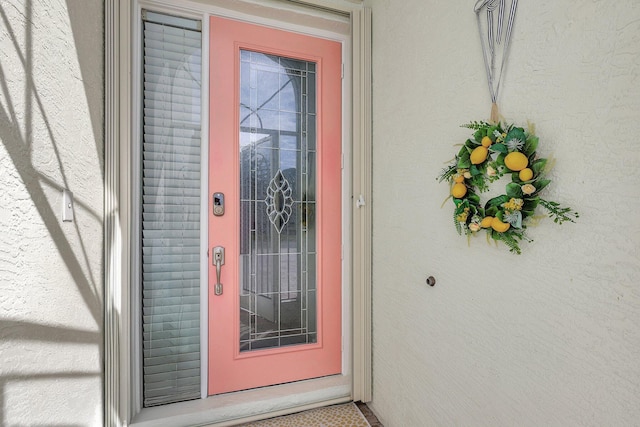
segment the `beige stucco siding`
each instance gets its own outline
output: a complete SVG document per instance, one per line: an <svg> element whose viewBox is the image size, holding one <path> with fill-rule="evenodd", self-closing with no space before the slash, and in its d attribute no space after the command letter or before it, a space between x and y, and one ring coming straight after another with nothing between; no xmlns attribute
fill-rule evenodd
<svg viewBox="0 0 640 427"><path fill-rule="evenodd" d="M640 3L635 0L558 0L520 1L508 63L499 101L504 117L519 124L535 123L540 140L539 154L557 159L547 196L580 211L579 223L559 226L547 217L529 233L535 242L523 245L522 256L511 255L505 247L488 245L483 232L469 244L453 228L451 200L441 209L449 187L435 179L470 133L459 125L489 118L490 103L472 1L373 0L373 125L374 144L373 187L373 322L374 409L386 427L438 425L508 426L637 425L640 415L640 223L637 218L640 211ZM427 276L434 275L438 282L433 289L424 283Z"/></svg>
<svg viewBox="0 0 640 427"><path fill-rule="evenodd" d="M100 425L102 421L102 362L103 148L103 3L99 1L22 1L2 0L0 4L0 425ZM61 217L62 189L69 189L74 195L74 222L63 222Z"/></svg>

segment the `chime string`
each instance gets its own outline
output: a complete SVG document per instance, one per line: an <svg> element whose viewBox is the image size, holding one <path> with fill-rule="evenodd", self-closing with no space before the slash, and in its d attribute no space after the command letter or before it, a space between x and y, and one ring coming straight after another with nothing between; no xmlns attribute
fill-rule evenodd
<svg viewBox="0 0 640 427"><path fill-rule="evenodd" d="M499 93L502 74L504 69L511 38L518 0L512 0L505 34L499 73L495 82L495 68L496 46L502 44L502 37L504 22L505 0L478 0L474 7L474 12L476 13L477 23L483 54L483 58L487 77L487 81L492 103L492 121L497 121L497 100ZM485 5L487 9L487 23L486 44L485 41L485 34L483 34L480 13ZM497 33L494 32L493 21L493 14L497 7L498 13Z"/></svg>

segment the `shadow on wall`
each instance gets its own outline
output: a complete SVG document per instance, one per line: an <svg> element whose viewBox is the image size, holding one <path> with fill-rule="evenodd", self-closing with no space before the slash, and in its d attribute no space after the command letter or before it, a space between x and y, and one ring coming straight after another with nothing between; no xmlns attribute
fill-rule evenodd
<svg viewBox="0 0 640 427"><path fill-rule="evenodd" d="M93 345L98 348L102 348L102 332L97 332L67 328L54 327L21 321L0 320L0 334L5 341L30 341L49 342L59 344L78 344ZM13 383L58 380L68 380L90 378L98 378L102 376L102 372L70 372L41 372L34 374L9 374L0 376L0 397L4 396L9 387ZM0 426L20 425L10 424L3 418L4 410L0 414ZM0 407L6 407L6 402L0 401ZM46 426L55 426L56 424L47 422ZM59 425L74 426L74 424L63 423ZM82 399L82 396L73 396L71 398ZM29 423L30 426L37 426L38 424ZM37 407L31 409L37 411Z"/></svg>
<svg viewBox="0 0 640 427"><path fill-rule="evenodd" d="M35 211L50 235L42 238L51 241L57 250L56 256L64 263L80 296L96 326L90 330L53 326L29 321L8 319L0 313L0 336L5 344L37 342L72 346L70 351L78 345L92 346L103 358L102 341L103 306L102 301L102 272L92 266L90 259L100 255L87 249L87 240L80 228L77 219L64 230L61 226L58 207L52 207L45 193L71 188L69 169L74 167L69 161L64 164L52 124L66 119L62 110L56 112L56 117L48 117L43 99L36 89L34 74L34 0L27 0L16 5L0 2L0 38L5 55L0 55L0 95L4 102L0 104L0 141L15 172L15 176L27 191L31 202L30 209ZM101 32L102 28L95 28L95 20L86 20L88 2L80 0L67 0L66 5L73 34L75 47L89 110L85 112L91 120L97 157L102 180L104 177L103 132L103 75L95 76L96 63L96 49L102 49L102 44L96 44L96 37L86 37L87 33ZM102 381L102 361L94 371L66 370L21 375L20 371L36 371L38 366L5 366L0 377L0 425L9 425L5 418L6 394L11 384L32 382L92 378ZM39 143L45 140L52 152L55 165L47 165L54 168L61 180L54 180L40 172L32 161L34 126L36 119L41 126ZM102 226L103 213L79 199L75 201L75 211L82 211L84 217ZM24 79L24 99L12 99L7 72ZM15 50L9 53L18 60L23 70L16 70L15 64L3 64L9 48ZM92 9L101 15L96 17L102 22L103 6L101 1L93 1ZM19 7L24 17L18 22L10 19ZM61 284L47 282L46 286L53 288ZM8 286L27 286L29 283L15 283ZM46 104L50 111L61 106ZM97 400L102 395L101 390L95 390ZM74 310L73 302L69 302L68 310ZM45 425L56 425L56 420L52 420ZM11 209L12 200L5 200ZM74 242L68 238L74 232ZM48 9L55 6L42 5ZM28 408L34 412L38 408ZM102 192L102 187L95 190Z"/></svg>

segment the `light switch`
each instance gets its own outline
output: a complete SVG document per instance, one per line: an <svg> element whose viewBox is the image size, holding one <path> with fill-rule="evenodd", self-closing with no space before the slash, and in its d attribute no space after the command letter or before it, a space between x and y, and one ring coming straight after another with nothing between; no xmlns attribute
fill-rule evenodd
<svg viewBox="0 0 640 427"><path fill-rule="evenodd" d="M69 222L73 221L73 194L69 190L63 189L62 206L62 218L63 222Z"/></svg>

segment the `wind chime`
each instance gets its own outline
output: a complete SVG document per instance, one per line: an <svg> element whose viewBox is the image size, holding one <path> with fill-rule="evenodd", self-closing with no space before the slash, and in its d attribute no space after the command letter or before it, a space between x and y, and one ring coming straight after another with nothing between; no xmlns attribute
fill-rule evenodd
<svg viewBox="0 0 640 427"><path fill-rule="evenodd" d="M490 122L499 123L499 111L497 103L501 80L504 70L510 44L514 21L519 0L512 0L505 29L506 0L478 0L474 6L483 54L483 57L489 90L492 102ZM486 18L484 25L482 18L483 14ZM496 67L499 62L499 69Z"/></svg>

